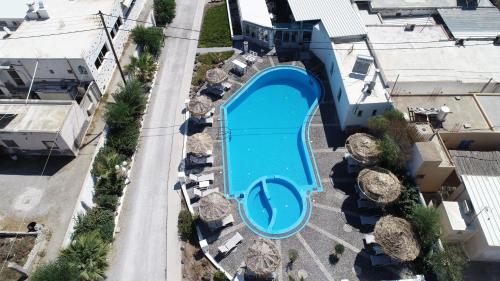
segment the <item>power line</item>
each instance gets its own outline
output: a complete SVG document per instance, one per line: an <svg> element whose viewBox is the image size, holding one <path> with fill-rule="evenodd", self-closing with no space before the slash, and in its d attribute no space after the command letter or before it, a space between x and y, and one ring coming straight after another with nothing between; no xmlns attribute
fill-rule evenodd
<svg viewBox="0 0 500 281"><path fill-rule="evenodd" d="M170 25L168 25L168 28L179 29L181 29L191 31L200 32L200 30L197 30L188 28L178 27ZM123 21L132 21L141 23L152 24L152 22L146 21L137 20L131 19L126 19ZM103 15L116 18L121 18L120 16L110 15L112 14L107 14L103 13ZM161 28L163 27L159 27L157 28ZM157 27L156 25L155 27Z"/></svg>

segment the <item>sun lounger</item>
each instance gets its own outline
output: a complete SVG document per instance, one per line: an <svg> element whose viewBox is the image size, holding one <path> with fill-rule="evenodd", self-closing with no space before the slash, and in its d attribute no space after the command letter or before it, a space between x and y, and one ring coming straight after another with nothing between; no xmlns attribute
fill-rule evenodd
<svg viewBox="0 0 500 281"><path fill-rule="evenodd" d="M362 225L375 225L376 223L380 218L379 216L360 216L360 220Z"/></svg>
<svg viewBox="0 0 500 281"><path fill-rule="evenodd" d="M201 181L208 181L213 182L214 180L214 173L211 173L209 174L198 175L192 174L189 175L189 179L193 180L194 181L200 182Z"/></svg>
<svg viewBox="0 0 500 281"><path fill-rule="evenodd" d="M228 82L224 82L220 84L222 85L222 86L225 91L227 91L231 89L232 88L232 84Z"/></svg>
<svg viewBox="0 0 500 281"><path fill-rule="evenodd" d="M391 265L396 263L396 262L386 255L370 255L370 259L372 266L377 267L381 267Z"/></svg>
<svg viewBox="0 0 500 281"><path fill-rule="evenodd" d="M214 160L213 156L208 156L210 157L190 157L190 161L195 164L202 165L206 164L208 165L212 165Z"/></svg>
<svg viewBox="0 0 500 281"><path fill-rule="evenodd" d="M199 198L204 197L210 194L218 191L218 188L202 189L195 187L193 191L194 195Z"/></svg>
<svg viewBox="0 0 500 281"><path fill-rule="evenodd" d="M375 209L379 207L377 204L372 201L362 199L358 199L357 202L357 206L358 208L367 209Z"/></svg>
<svg viewBox="0 0 500 281"><path fill-rule="evenodd" d="M365 234L363 240L366 245L370 245L371 244L376 243L375 240L375 239L374 235L370 234Z"/></svg>
<svg viewBox="0 0 500 281"><path fill-rule="evenodd" d="M219 252L224 256L231 252L238 244L242 242L244 238L243 238L239 232L237 232L234 236L227 240L224 244L219 247L218 248Z"/></svg>
<svg viewBox="0 0 500 281"><path fill-rule="evenodd" d="M246 64L236 59L232 61L233 65L232 71L237 74L241 76L245 74L247 66Z"/></svg>
<svg viewBox="0 0 500 281"><path fill-rule="evenodd" d="M230 224L234 223L234 217L231 215L229 215L223 219L222 222L222 227L224 227Z"/></svg>
<svg viewBox="0 0 500 281"><path fill-rule="evenodd" d="M383 255L385 254L381 247L378 245L376 244L372 246L372 248L374 255Z"/></svg>
<svg viewBox="0 0 500 281"><path fill-rule="evenodd" d="M198 185L200 189L207 188L210 186L210 181L199 181Z"/></svg>

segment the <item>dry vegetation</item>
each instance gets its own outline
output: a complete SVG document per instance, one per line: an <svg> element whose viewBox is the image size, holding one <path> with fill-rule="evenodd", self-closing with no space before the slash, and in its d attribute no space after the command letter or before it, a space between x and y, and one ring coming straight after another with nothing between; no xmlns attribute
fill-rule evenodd
<svg viewBox="0 0 500 281"><path fill-rule="evenodd" d="M33 247L35 243L36 236L28 236L24 237L0 237L0 261L4 262L5 261L14 262L22 266L27 262L27 258ZM17 281L21 276L17 273L10 269L4 268L0 276L0 280L5 281ZM15 243L12 243L15 238Z"/></svg>

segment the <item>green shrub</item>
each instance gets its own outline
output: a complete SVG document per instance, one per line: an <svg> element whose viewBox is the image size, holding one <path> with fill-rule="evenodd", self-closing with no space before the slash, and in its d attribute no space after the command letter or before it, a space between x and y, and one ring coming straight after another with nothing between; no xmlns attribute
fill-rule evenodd
<svg viewBox="0 0 500 281"><path fill-rule="evenodd" d="M335 245L335 252L337 255L341 255L343 254L345 250L345 246L342 244L339 243Z"/></svg>
<svg viewBox="0 0 500 281"><path fill-rule="evenodd" d="M136 149L140 132L140 124L137 122L131 122L124 128L110 131L106 144L114 149L120 153L129 157L132 156Z"/></svg>
<svg viewBox="0 0 500 281"><path fill-rule="evenodd" d="M85 214L78 215L74 228L74 232L72 236L73 240L77 239L81 236L97 231L101 239L109 244L113 240L114 224L114 214L112 211L99 208L93 208Z"/></svg>
<svg viewBox="0 0 500 281"><path fill-rule="evenodd" d="M388 135L386 134L378 143L381 154L381 163L383 167L393 170L400 168L402 166L401 159L401 150L397 143Z"/></svg>
<svg viewBox="0 0 500 281"><path fill-rule="evenodd" d="M176 5L175 0L154 0L154 11L155 17L157 24L163 26L169 23L171 23L175 16L175 11Z"/></svg>
<svg viewBox="0 0 500 281"><path fill-rule="evenodd" d="M410 221L412 225L414 230L419 238L421 245L425 249L430 249L437 241L440 237L441 233L440 224L439 214L435 208L429 208L422 205L417 205L410 216Z"/></svg>
<svg viewBox="0 0 500 281"><path fill-rule="evenodd" d="M412 214L414 209L420 204L419 194L417 188L411 184L407 184L403 183L405 186L398 200L393 204L387 207L387 210L391 213L396 216L405 218L405 219L409 220Z"/></svg>
<svg viewBox="0 0 500 281"><path fill-rule="evenodd" d="M80 276L79 272L77 268L71 265L65 260L59 258L54 261L48 263L37 268L30 276L30 281L65 281L78 280Z"/></svg>
<svg viewBox="0 0 500 281"><path fill-rule="evenodd" d="M152 27L137 26L131 31L131 36L135 43L137 44L141 51L146 51L150 53L156 57L159 53L163 44L164 37L162 28Z"/></svg>
<svg viewBox="0 0 500 281"><path fill-rule="evenodd" d="M383 116L376 116L368 118L367 126L371 132L375 135L380 136L384 134L390 126L390 122Z"/></svg>
<svg viewBox="0 0 500 281"><path fill-rule="evenodd" d="M212 52L198 55L197 57L197 61L203 64L208 65L212 65L214 66L225 61L234 55L234 51L227 51L225 52Z"/></svg>
<svg viewBox="0 0 500 281"><path fill-rule="evenodd" d="M106 106L105 120L110 129L117 129L124 128L135 120L135 113L134 109L124 102L117 102L115 103L108 103Z"/></svg>
<svg viewBox="0 0 500 281"><path fill-rule="evenodd" d="M122 196L125 185L124 178L123 178L119 176L115 173L116 174L113 174L109 177L105 178L101 178L97 183L94 189L95 189L95 195L93 196L106 195L114 195L119 197Z"/></svg>
<svg viewBox="0 0 500 281"><path fill-rule="evenodd" d="M117 103L122 103L127 104L133 111L134 118L138 118L143 112L145 108L147 101L146 97L144 94L144 84L137 80L134 79L130 81L125 86L121 85L118 91L114 94L114 98Z"/></svg>
<svg viewBox="0 0 500 281"><path fill-rule="evenodd" d="M464 276L463 276L466 265L468 263L468 259L460 245L446 244L444 246L444 251L435 250L427 255L424 260L425 268L427 272L433 274L436 280L441 281L460 281L464 280Z"/></svg>
<svg viewBox="0 0 500 281"><path fill-rule="evenodd" d="M105 272L108 266L106 258L110 247L106 242L102 240L98 232L91 232L80 236L73 240L69 247L61 251L61 259L68 263L71 267L75 267L79 272L79 279L87 281L94 280L105 280ZM68 279L72 281L76 279Z"/></svg>
<svg viewBox="0 0 500 281"><path fill-rule="evenodd" d="M209 65L202 64L198 66L193 75L192 81L192 85L195 86L200 86L204 84L206 77L206 73L209 69L213 68Z"/></svg>
<svg viewBox="0 0 500 281"><path fill-rule="evenodd" d="M293 264L298 258L299 256L298 251L295 249L290 249L288 252L289 262Z"/></svg>
<svg viewBox="0 0 500 281"><path fill-rule="evenodd" d="M404 120L404 114L398 110L396 109L392 109L384 112L383 116L389 121L391 121L391 122Z"/></svg>
<svg viewBox="0 0 500 281"><path fill-rule="evenodd" d="M188 241L192 244L195 244L197 240L196 225L195 219L192 217L191 213L187 210L181 210L181 211L178 216L178 226L179 234L182 240L184 241Z"/></svg>
<svg viewBox="0 0 500 281"><path fill-rule="evenodd" d="M94 202L101 208L103 208L115 212L118 206L118 201L119 197L115 195L100 194L96 194L95 196L94 194Z"/></svg>
<svg viewBox="0 0 500 281"><path fill-rule="evenodd" d="M231 36L230 32L228 14L225 4L221 4L210 7L206 10L204 14L203 21L199 38L199 47L205 48L212 47L222 47L231 46L232 44Z"/></svg>
<svg viewBox="0 0 500 281"><path fill-rule="evenodd" d="M225 275L222 271L218 270L219 271L214 272L213 276L213 280L216 281L226 281L227 279Z"/></svg>
<svg viewBox="0 0 500 281"><path fill-rule="evenodd" d="M107 146L103 146L99 151L96 156L94 160L92 169L91 173L94 177L101 178L106 178L111 176L111 174L116 174L115 166L120 164L127 159L124 156L118 153L112 148Z"/></svg>
<svg viewBox="0 0 500 281"><path fill-rule="evenodd" d="M134 56L130 56L130 63L126 67L127 72L133 77L142 83L147 83L152 81L154 77L155 72L157 68L157 66L152 55L148 52L143 52L138 58Z"/></svg>

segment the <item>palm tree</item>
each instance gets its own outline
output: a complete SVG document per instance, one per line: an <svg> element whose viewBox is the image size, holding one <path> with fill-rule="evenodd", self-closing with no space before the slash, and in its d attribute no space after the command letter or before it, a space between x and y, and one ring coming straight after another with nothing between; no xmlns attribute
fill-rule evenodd
<svg viewBox="0 0 500 281"><path fill-rule="evenodd" d="M99 235L95 230L94 232L80 236L75 240L73 240L69 247L61 251L61 258L68 262L69 265L78 269L80 279L86 281L90 281L105 280L105 271L108 266L106 259L107 254L110 246L102 240Z"/></svg>
<svg viewBox="0 0 500 281"><path fill-rule="evenodd" d="M114 94L114 98L117 103L122 102L126 104L131 108L132 108L136 117L142 114L144 110L147 101L144 92L143 83L136 79L132 79L124 86L120 86L120 89Z"/></svg>
<svg viewBox="0 0 500 281"><path fill-rule="evenodd" d="M112 175L117 173L116 168L115 170L116 165L120 165L126 158L122 155L121 155L109 147L102 147L96 157L95 162L94 160L92 171L91 171L93 175L100 178L107 179Z"/></svg>
<svg viewBox="0 0 500 281"><path fill-rule="evenodd" d="M141 82L145 84L151 82L154 76L157 66L152 55L148 52L143 52L138 58L133 56L130 57L130 64L126 66L126 69L130 75Z"/></svg>

